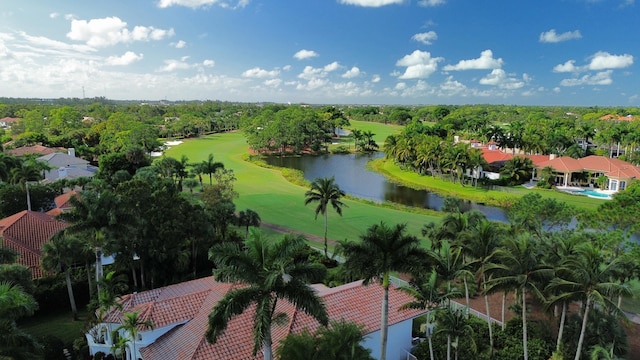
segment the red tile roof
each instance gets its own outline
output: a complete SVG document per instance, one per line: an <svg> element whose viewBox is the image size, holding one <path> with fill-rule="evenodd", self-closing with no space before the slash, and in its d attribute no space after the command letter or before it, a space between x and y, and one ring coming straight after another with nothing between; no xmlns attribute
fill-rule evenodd
<svg viewBox="0 0 640 360"><path fill-rule="evenodd" d="M580 172L585 171L600 172L609 177L627 179L640 179L640 168L624 161L614 158L609 158L602 156L591 155L580 159L575 159L568 157L561 157L539 164L538 168L549 166L560 172Z"/></svg>
<svg viewBox="0 0 640 360"><path fill-rule="evenodd" d="M6 218L0 220L0 233L3 245L15 250L20 254L18 262L23 265L31 269L33 278L39 278L43 276L43 272L40 265L41 251L42 245L46 242L57 232L67 227L68 224L57 220L52 216L42 213L25 210Z"/></svg>
<svg viewBox="0 0 640 360"><path fill-rule="evenodd" d="M67 192L56 197L54 200L56 207L46 212L47 215L56 216L65 211L73 208L70 199L73 197L78 195L78 191L72 190Z"/></svg>
<svg viewBox="0 0 640 360"><path fill-rule="evenodd" d="M500 150L491 150L487 148L482 148L481 150L484 158L487 163L490 164L500 162L505 162L513 158L513 156Z"/></svg>
<svg viewBox="0 0 640 360"><path fill-rule="evenodd" d="M152 320L156 329L173 324L181 324L156 340L153 344L141 349L144 359L263 359L262 353L258 352L255 357L252 356L253 342L253 321L254 309L251 308L231 320L224 334L220 336L215 344L209 344L204 337L208 324L208 317L213 307L234 285L217 282L212 277L208 277L149 291L125 296L121 299L123 310L114 309L107 317L107 322L118 323L124 312L139 311L143 320ZM356 282L330 289L323 286L314 286L324 301L331 319L343 319L363 325L367 334L379 330L380 318L380 305L384 289L379 285L362 286L361 282ZM296 333L307 327L312 333L319 325L311 316L296 310L292 304L283 300L279 300L276 311L288 314L289 323L281 326L274 325L272 335L274 346L290 333ZM389 326L413 318L425 312L417 310L398 311L399 306L413 300L410 296L392 287L389 296Z"/></svg>

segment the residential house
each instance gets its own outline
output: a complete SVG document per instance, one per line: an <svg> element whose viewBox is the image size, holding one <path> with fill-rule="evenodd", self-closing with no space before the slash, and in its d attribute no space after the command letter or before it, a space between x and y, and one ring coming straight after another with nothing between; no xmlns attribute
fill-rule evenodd
<svg viewBox="0 0 640 360"><path fill-rule="evenodd" d="M11 128L11 126L21 120L20 118L9 117L5 117L0 119L0 127L3 128Z"/></svg>
<svg viewBox="0 0 640 360"><path fill-rule="evenodd" d="M98 352L112 353L113 338L112 333L119 325L124 313L137 311L141 320L153 322L153 329L140 329L135 344L135 357L146 360L159 359L192 360L203 359L263 359L261 351L253 357L253 312L251 308L230 321L225 332L215 344L209 344L204 336L208 326L208 317L215 304L235 285L215 281L213 276L156 289L127 295L119 299L122 309L113 308L103 320L86 334L91 354ZM312 285L325 303L330 319L337 320L342 319L363 325L366 337L362 345L371 350L373 358L379 358L381 303L384 288L376 284L363 286L361 280L333 288L322 285ZM406 352L412 347L412 320L426 311L421 310L397 310L402 305L414 299L392 286L389 296L389 325L387 357L393 360L406 359ZM284 300L279 300L276 311L287 314L288 322L283 325L273 325L272 333L274 348L289 334L298 333L305 328L312 332L320 326L313 318L301 311L297 311L292 304ZM129 359L134 346L132 340L126 349ZM116 336L129 336L123 329Z"/></svg>
<svg viewBox="0 0 640 360"><path fill-rule="evenodd" d="M36 160L46 162L52 169L45 172L45 178L42 182L54 182L61 179L73 179L83 177L93 177L98 169L97 167L90 165L89 161L76 157L74 148L69 148L67 153L53 153L36 158L38 159Z"/></svg>
<svg viewBox="0 0 640 360"><path fill-rule="evenodd" d="M68 226L69 224L56 220L53 216L38 212L25 210L1 220L0 221L0 236L2 236L2 245L11 248L19 253L19 263L29 268L32 272L32 278L41 278L44 274L40 265L42 245L49 240L54 234Z"/></svg>
<svg viewBox="0 0 640 360"><path fill-rule="evenodd" d="M615 192L625 189L629 182L636 179L640 179L640 167L615 158L609 158L602 156L591 155L583 158L577 159L566 157L561 157L552 159L536 165L536 169L540 170L546 167L551 167L556 175L556 182L562 186L581 185L588 185L595 186L597 178L604 175L607 179L607 183L604 190L609 190Z"/></svg>

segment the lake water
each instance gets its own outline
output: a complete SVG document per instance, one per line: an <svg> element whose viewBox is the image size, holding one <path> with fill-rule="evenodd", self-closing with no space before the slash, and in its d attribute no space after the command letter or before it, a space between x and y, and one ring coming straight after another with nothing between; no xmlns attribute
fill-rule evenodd
<svg viewBox="0 0 640 360"><path fill-rule="evenodd" d="M387 201L414 207L426 208L440 211L443 204L443 196L424 190L417 190L390 182L382 175L366 169L367 161L382 157L383 153L379 152L372 154L352 154L294 157L266 157L266 162L271 165L301 170L304 174L305 179L312 181L320 177L335 177L335 181L343 191L352 196L380 203ZM499 208L474 203L469 201L465 201L463 210L477 209L485 214L488 219L506 222L506 216L503 210Z"/></svg>

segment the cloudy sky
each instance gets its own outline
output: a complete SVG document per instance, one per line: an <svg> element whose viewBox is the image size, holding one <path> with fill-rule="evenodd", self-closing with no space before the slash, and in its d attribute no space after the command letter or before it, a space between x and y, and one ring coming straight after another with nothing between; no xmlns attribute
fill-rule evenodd
<svg viewBox="0 0 640 360"><path fill-rule="evenodd" d="M0 97L87 97L104 96L111 99L162 100L205 100L380 104L482 104L640 106L640 73L638 66L640 51L640 5L631 0L177 0L47 1L27 0L0 2Z"/></svg>

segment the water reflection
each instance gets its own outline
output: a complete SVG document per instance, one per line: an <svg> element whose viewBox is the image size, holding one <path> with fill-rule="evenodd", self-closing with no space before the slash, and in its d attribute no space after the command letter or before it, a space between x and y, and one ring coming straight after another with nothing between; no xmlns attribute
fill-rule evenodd
<svg viewBox="0 0 640 360"><path fill-rule="evenodd" d="M329 177L334 176L337 184L348 194L352 196L373 201L378 203L387 201L409 206L440 210L443 204L443 196L424 190L417 190L390 182L383 176L375 172L366 169L367 161L382 157L382 152L371 154L359 154L331 155L296 157L267 157L266 162L271 165L296 169L303 171L305 179L312 181L319 177ZM506 222L506 215L502 209L465 201L463 211L474 209L482 211L488 219Z"/></svg>

